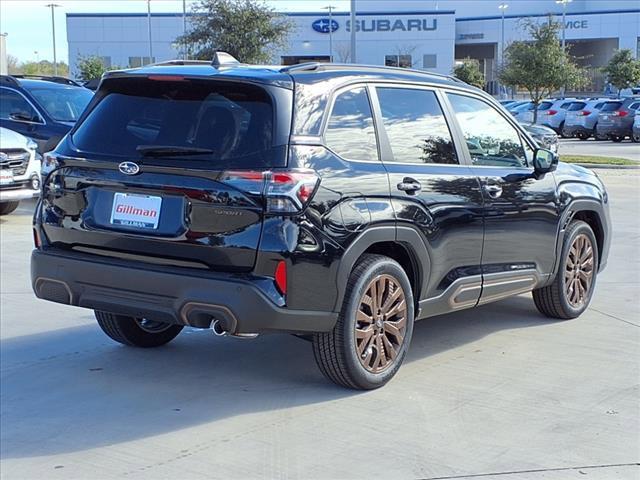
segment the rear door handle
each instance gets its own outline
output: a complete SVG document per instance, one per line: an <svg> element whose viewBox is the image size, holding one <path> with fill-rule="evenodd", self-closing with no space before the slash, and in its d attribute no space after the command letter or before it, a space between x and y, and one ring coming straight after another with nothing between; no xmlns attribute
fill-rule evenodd
<svg viewBox="0 0 640 480"><path fill-rule="evenodd" d="M484 186L484 191L492 198L499 198L501 195L503 191L502 187L498 185L493 184L489 184Z"/></svg>
<svg viewBox="0 0 640 480"><path fill-rule="evenodd" d="M397 189L411 195L416 193L421 190L421 183L416 180L410 177L405 177L402 182L397 184Z"/></svg>

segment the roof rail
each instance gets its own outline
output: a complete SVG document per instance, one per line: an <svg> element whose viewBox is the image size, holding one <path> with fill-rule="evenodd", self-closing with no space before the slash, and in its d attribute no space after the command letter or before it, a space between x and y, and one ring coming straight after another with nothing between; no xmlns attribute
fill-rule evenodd
<svg viewBox="0 0 640 480"><path fill-rule="evenodd" d="M56 83L77 86L83 86L78 82L73 80L65 77L60 76L48 75L24 74L16 74L12 77L20 79L33 79L53 82Z"/></svg>
<svg viewBox="0 0 640 480"><path fill-rule="evenodd" d="M169 60L146 65L144 66L152 66L175 65L182 66L185 65L210 65L211 62L207 61L199 60L191 60L175 59L173 60Z"/></svg>
<svg viewBox="0 0 640 480"><path fill-rule="evenodd" d="M20 86L20 82L13 76L9 75L0 75L0 84L8 86L18 87Z"/></svg>
<svg viewBox="0 0 640 480"><path fill-rule="evenodd" d="M428 76L437 77L460 83L466 83L461 80L453 76L423 70L375 65L359 64L331 63L327 62L306 62L304 63L287 66L280 69L281 72L285 73L297 71L324 71L339 70L360 69L373 72L378 71L384 71L393 70L406 73L406 72Z"/></svg>

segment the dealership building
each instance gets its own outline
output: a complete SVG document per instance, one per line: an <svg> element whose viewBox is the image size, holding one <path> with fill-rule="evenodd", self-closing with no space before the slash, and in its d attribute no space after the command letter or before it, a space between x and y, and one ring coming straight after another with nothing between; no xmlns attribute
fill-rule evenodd
<svg viewBox="0 0 640 480"><path fill-rule="evenodd" d="M565 7L564 35L572 53L592 75L591 90L602 89L603 79L598 67L605 65L616 49L630 48L637 57L640 53L640 9L637 2L610 0L574 0L563 5L553 0L443 0L437 1L421 0L371 1L358 0L355 25L357 44L355 60L359 63L408 67L450 74L456 60L468 57L478 60L487 80L492 81L504 47L514 40L527 40L526 21L545 22L550 14L559 22ZM175 41L189 25L189 16L181 12L144 14L128 13L68 13L66 19L70 66L73 73L79 56L99 55L107 66L133 67L183 57ZM284 49L273 53L274 63L291 64L308 61L350 62L351 23L349 12L333 11L331 17L325 9L321 12L285 12L295 26Z"/></svg>

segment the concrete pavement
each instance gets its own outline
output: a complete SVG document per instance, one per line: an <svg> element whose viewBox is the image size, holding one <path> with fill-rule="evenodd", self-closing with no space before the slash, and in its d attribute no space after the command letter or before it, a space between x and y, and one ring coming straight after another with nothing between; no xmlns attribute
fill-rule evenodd
<svg viewBox="0 0 640 480"><path fill-rule="evenodd" d="M640 301L640 171L599 171L609 188L615 232L609 266L600 277L592 307L576 321L549 321L538 314L529 295L417 323L409 356L394 380L381 390L357 394L329 384L316 369L309 343L287 335L264 336L252 341L218 338L207 332L185 330L172 344L158 350L136 350L112 343L99 329L89 311L36 300L30 289L28 263L31 241L29 205L0 220L0 342L0 474L3 479L135 478L306 479L353 478L433 479L471 478L520 480L599 479L640 479Z"/></svg>

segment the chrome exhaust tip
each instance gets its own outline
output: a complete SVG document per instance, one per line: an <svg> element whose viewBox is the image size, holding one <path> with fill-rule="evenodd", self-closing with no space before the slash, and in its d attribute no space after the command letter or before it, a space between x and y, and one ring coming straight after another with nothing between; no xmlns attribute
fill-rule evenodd
<svg viewBox="0 0 640 480"><path fill-rule="evenodd" d="M219 319L214 319L212 323L211 324L210 328L216 336L226 336L229 334L227 330L225 330L222 324Z"/></svg>

